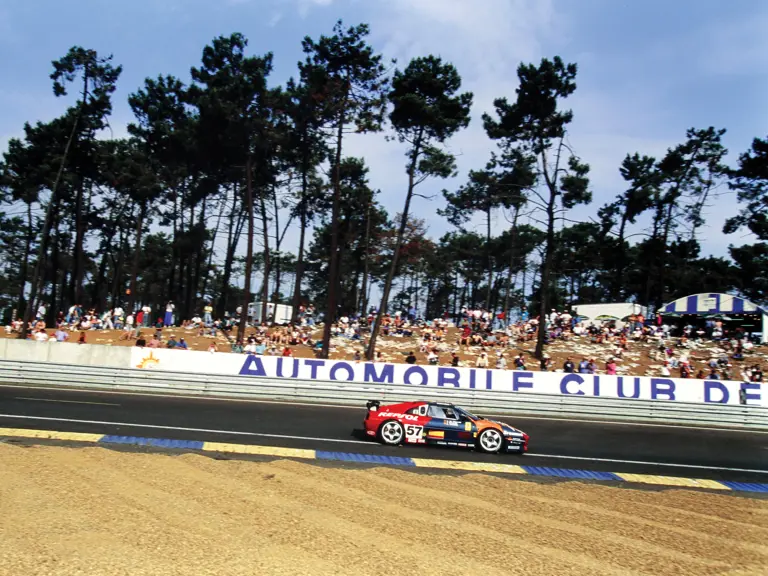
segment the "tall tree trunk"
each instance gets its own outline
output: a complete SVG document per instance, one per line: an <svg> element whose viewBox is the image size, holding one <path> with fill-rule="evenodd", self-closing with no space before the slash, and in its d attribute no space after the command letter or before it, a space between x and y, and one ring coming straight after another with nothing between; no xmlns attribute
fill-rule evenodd
<svg viewBox="0 0 768 576"><path fill-rule="evenodd" d="M243 211L237 212L238 185L236 183L233 188L233 201L229 219L227 242L227 251L225 257L224 269L222 277L222 282L221 293L218 305L218 315L222 316L227 312L230 290L230 282L234 259L236 251L245 221L245 215Z"/></svg>
<svg viewBox="0 0 768 576"><path fill-rule="evenodd" d="M259 196L262 225L262 232L263 252L264 268L263 272L264 276L261 299L261 322L267 322L267 314L268 304L270 300L269 295L269 278L271 273L270 250L269 237L268 216L266 206L264 190L261 190Z"/></svg>
<svg viewBox="0 0 768 576"><path fill-rule="evenodd" d="M296 323L298 318L299 308L301 305L301 286L303 277L304 267L305 236L307 224L307 215L306 204L304 198L304 193L302 193L300 212L300 232L297 261L296 266L292 304L292 323ZM306 176L304 176L304 182L301 184L303 189L306 185Z"/></svg>
<svg viewBox="0 0 768 576"><path fill-rule="evenodd" d="M147 209L146 202L142 202L139 207L139 211L136 224L134 250L131 272L130 287L130 291L127 308L126 312L130 314L134 312L136 298L137 280L141 250L141 244L144 221Z"/></svg>
<svg viewBox="0 0 768 576"><path fill-rule="evenodd" d="M75 302L82 303L82 292L84 272L84 246L85 230L84 205L85 183L84 178L80 177L76 187L75 212L75 230L76 234L74 248L73 261L74 267L72 297Z"/></svg>
<svg viewBox="0 0 768 576"><path fill-rule="evenodd" d="M239 340L244 340L248 310L248 306L251 300L251 278L253 266L253 247L254 225L253 200L253 192L251 168L252 160L249 154L246 160L246 189L245 200L246 216L248 224L244 287L242 310L239 323L238 336Z"/></svg>
<svg viewBox="0 0 768 576"><path fill-rule="evenodd" d="M200 284L202 265L204 260L203 255L206 244L206 231L207 198L203 198L200 215L198 220L200 229L200 241L197 248L197 253L195 260L193 283L192 290L192 301L191 310L194 311L198 309L198 293L200 288ZM214 247L212 242L211 249ZM200 292L203 297L204 293Z"/></svg>
<svg viewBox="0 0 768 576"><path fill-rule="evenodd" d="M545 253L542 264L541 270L540 293L539 321L535 354L536 358L541 359L544 351L546 328L546 321L549 303L550 281L555 244L555 227L557 193L556 182L551 179L547 171L546 157L544 155L543 164L543 172L549 192L549 199L546 210L547 216L547 227Z"/></svg>
<svg viewBox="0 0 768 576"><path fill-rule="evenodd" d="M491 311L490 307L492 290L493 276L494 273L493 268L493 258L491 242L491 207L489 202L486 213L486 253L488 272L488 283L485 302L485 310Z"/></svg>
<svg viewBox="0 0 768 576"><path fill-rule="evenodd" d="M60 256L58 232L58 219L57 217L54 227L55 240L53 246L51 262L52 260L52 278L50 303L48 313L49 318L55 316L57 308L57 298L60 298L63 304L64 298L64 294L63 285L60 294L57 294L58 278L56 272L60 268L59 263Z"/></svg>
<svg viewBox="0 0 768 576"><path fill-rule="evenodd" d="M340 176L343 134L344 127L346 120L346 110L347 102L346 97L341 108L337 129L334 173L331 230L331 250L329 264L328 293L327 306L324 321L322 356L328 359L330 351L331 325L334 321L337 313L337 301L339 262L340 256L339 252L340 200L341 195L340 182Z"/></svg>
<svg viewBox="0 0 768 576"><path fill-rule="evenodd" d="M280 231L279 216L279 206L277 192L277 188L273 183L272 188L272 196L275 222L274 226L275 230L275 250L276 258L274 263L275 275L275 287L271 297L270 301L274 301L275 304L279 303L281 283L281 263L282 259L281 248L281 243L282 239Z"/></svg>
<svg viewBox="0 0 768 576"><path fill-rule="evenodd" d="M510 258L506 281L504 305L503 308L505 324L509 325L510 317L510 312L509 305L512 287L513 286L512 279L516 253L517 229L517 223L520 207L516 205L512 223L512 231L510 245Z"/></svg>
<svg viewBox="0 0 768 576"><path fill-rule="evenodd" d="M34 237L34 233L32 211L32 204L30 201L27 205L27 233L25 239L24 256L20 263L19 278L19 291L17 303L17 314L22 315L25 304L25 290L27 281L28 267L28 263L31 253L31 248Z"/></svg>
<svg viewBox="0 0 768 576"><path fill-rule="evenodd" d="M51 192L51 196L46 211L46 216L41 234L41 238L35 267L32 278L29 297L23 319L23 326L19 338L26 339L29 329L29 325L35 310L37 297L42 289L44 274L44 264L48 240L51 230L55 211L58 206L58 190L72 143L76 139L77 130L84 103L81 103L76 114L71 131L68 138Z"/></svg>
<svg viewBox="0 0 768 576"><path fill-rule="evenodd" d="M178 237L178 215L179 211L178 200L179 192L178 187L174 187L173 192L173 210L171 215L172 227L171 260L171 267L169 271L166 301L171 301L174 299L175 287L175 280L176 264L179 260Z"/></svg>
<svg viewBox="0 0 768 576"><path fill-rule="evenodd" d="M421 145L423 134L423 128L419 133L414 142L408 169L408 188L397 236L391 265L384 286L381 303L374 326L371 333L366 355L369 361L374 358L376 342L385 311L387 306L394 277L396 273L399 256L408 222L409 211L415 185L415 175L418 159L421 152Z"/></svg>
<svg viewBox="0 0 768 576"><path fill-rule="evenodd" d="M368 283L370 263L370 248L371 218L370 216L372 204L372 200L369 200L366 211L366 228L364 246L364 266L361 291L362 295L362 307L358 310L364 317L367 313L367 303Z"/></svg>
<svg viewBox="0 0 768 576"><path fill-rule="evenodd" d="M212 262L214 254L214 249L220 228L220 226L226 202L222 201L220 206L215 229L212 237L211 244L206 265L206 272L203 278L202 286L200 292L203 298L206 298L206 294L211 273L212 267ZM211 298L211 300L211 306L213 303Z"/></svg>

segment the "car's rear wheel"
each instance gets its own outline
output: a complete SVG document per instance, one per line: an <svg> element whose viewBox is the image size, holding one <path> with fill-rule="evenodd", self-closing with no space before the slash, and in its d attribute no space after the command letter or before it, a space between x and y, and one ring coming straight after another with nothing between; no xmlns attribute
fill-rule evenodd
<svg viewBox="0 0 768 576"><path fill-rule="evenodd" d="M404 430L402 425L398 421L390 420L382 424L379 429L379 438L382 443L389 445L398 445L404 440Z"/></svg>
<svg viewBox="0 0 768 576"><path fill-rule="evenodd" d="M477 443L480 450L487 453L498 453L503 446L504 440L501 432L493 428L487 428L480 433Z"/></svg>

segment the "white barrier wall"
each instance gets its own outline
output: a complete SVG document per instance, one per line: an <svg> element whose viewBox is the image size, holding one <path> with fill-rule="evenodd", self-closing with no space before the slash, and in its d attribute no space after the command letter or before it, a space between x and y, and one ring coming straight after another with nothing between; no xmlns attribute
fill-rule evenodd
<svg viewBox="0 0 768 576"><path fill-rule="evenodd" d="M505 391L511 392L671 401L676 402L739 404L739 392L744 391L748 405L768 407L768 391L765 384L666 378L572 374L411 365L255 356L177 350L133 348L131 352L131 367L145 369L222 375L351 382L360 383L389 383L433 387Z"/></svg>
<svg viewBox="0 0 768 576"><path fill-rule="evenodd" d="M51 362L65 364L116 367L124 368L131 365L131 358L132 348L128 347L108 346L104 345L50 342L41 342L11 339L0 339L0 358L13 361L42 362Z"/></svg>

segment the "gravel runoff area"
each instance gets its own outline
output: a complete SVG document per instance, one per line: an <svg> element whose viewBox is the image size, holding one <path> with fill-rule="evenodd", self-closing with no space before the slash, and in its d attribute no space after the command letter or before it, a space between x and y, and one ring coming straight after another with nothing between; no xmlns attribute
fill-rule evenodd
<svg viewBox="0 0 768 576"><path fill-rule="evenodd" d="M456 574L565 576L572 575L768 575L768 500L683 490L647 491L576 482L542 483L481 475L424 474L389 468L354 469L322 466L285 460L266 462L218 460L193 454L130 453L105 449L0 444L0 576L53 575L135 576L196 575L429 575Z"/></svg>

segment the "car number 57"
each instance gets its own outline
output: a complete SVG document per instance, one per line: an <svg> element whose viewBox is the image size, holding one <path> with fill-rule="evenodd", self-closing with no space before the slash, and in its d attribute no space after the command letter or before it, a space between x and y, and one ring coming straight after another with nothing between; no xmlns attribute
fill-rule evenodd
<svg viewBox="0 0 768 576"><path fill-rule="evenodd" d="M413 442L418 443L422 442L423 426L408 424L405 426L406 438L406 442Z"/></svg>

